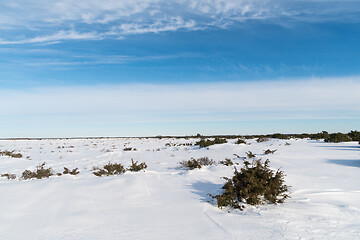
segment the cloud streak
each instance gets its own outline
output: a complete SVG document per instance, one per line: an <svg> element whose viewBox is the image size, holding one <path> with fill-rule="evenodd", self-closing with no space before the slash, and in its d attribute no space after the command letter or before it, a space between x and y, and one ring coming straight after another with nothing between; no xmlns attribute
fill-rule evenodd
<svg viewBox="0 0 360 240"><path fill-rule="evenodd" d="M157 33L182 30L190 31L215 28L223 28L249 20L264 20L276 23L283 24L284 18L294 21L348 21L359 22L360 2L353 0L343 1L339 3L328 0L287 1L283 0L241 0L237 1L229 0L137 0L127 1L105 0L80 0L75 2L68 0L41 0L33 2L19 0L15 2L3 1L0 5L0 32L6 33L8 37L1 40L0 44L16 44L51 43L68 40L98 40L106 38L115 39L120 39L127 35Z"/></svg>
<svg viewBox="0 0 360 240"><path fill-rule="evenodd" d="M9 41L1 39L0 40L0 45L20 44L33 43L55 43L62 40L98 40L103 38L97 34L93 32L83 33L79 33L73 30L69 30L71 31L60 31L54 34L50 35L43 36L39 36L32 38L20 40Z"/></svg>

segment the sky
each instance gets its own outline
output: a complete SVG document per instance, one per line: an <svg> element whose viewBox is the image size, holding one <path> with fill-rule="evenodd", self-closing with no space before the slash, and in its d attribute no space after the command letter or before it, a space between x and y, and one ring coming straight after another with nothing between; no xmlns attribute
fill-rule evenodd
<svg viewBox="0 0 360 240"><path fill-rule="evenodd" d="M324 130L332 132L360 130L360 43L360 1L307 0L301 1L259 0L166 0L81 0L77 1L61 0L39 0L35 1L15 0L11 1L0 1L0 122L0 138L23 137L145 136L170 135L252 134L318 132Z"/></svg>

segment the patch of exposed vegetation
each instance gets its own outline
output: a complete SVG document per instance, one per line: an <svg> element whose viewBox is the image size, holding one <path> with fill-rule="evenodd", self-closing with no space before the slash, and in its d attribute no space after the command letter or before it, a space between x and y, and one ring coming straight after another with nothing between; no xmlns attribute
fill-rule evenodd
<svg viewBox="0 0 360 240"><path fill-rule="evenodd" d="M135 149L137 148L127 147L122 150L124 151L137 151L137 149Z"/></svg>
<svg viewBox="0 0 360 240"><path fill-rule="evenodd" d="M53 175L54 175L53 171L51 167L47 168L45 168L46 163L45 162L40 165L37 166L35 171L25 170L22 174L21 178L25 180L36 178L37 179L48 178Z"/></svg>
<svg viewBox="0 0 360 240"><path fill-rule="evenodd" d="M215 137L214 140L206 139L202 139L194 144L197 145L201 148L207 147L212 145L219 144L227 143L227 140L225 138L221 138Z"/></svg>
<svg viewBox="0 0 360 240"><path fill-rule="evenodd" d="M273 154L278 150L275 150L277 149L273 150L268 149L264 151L265 156L266 155L269 154Z"/></svg>
<svg viewBox="0 0 360 240"><path fill-rule="evenodd" d="M138 164L138 161L134 162L133 158L132 161L132 163L130 167L127 170L134 172L138 172L138 171L146 169L147 167L146 163L144 162Z"/></svg>
<svg viewBox="0 0 360 240"><path fill-rule="evenodd" d="M0 156L6 156L14 158L21 158L24 156L20 153L15 153L15 151L10 151L4 150L6 151L0 151Z"/></svg>
<svg viewBox="0 0 360 240"><path fill-rule="evenodd" d="M226 158L225 160L219 161L219 164L222 164L226 166L230 166L234 165L234 164L231 159Z"/></svg>
<svg viewBox="0 0 360 240"><path fill-rule="evenodd" d="M238 140L234 143L237 144L246 144L246 141L242 139L238 138L240 139L236 139Z"/></svg>
<svg viewBox="0 0 360 240"><path fill-rule="evenodd" d="M271 138L284 139L288 139L291 137L289 136L284 134L278 133L274 133L276 134L272 134L271 137Z"/></svg>
<svg viewBox="0 0 360 240"><path fill-rule="evenodd" d="M5 174L1 174L1 177L5 177L10 180L15 180L16 178L16 174L6 173Z"/></svg>
<svg viewBox="0 0 360 240"><path fill-rule="evenodd" d="M250 151L248 151L247 153L246 151L247 158L251 158L249 159L254 158L257 156Z"/></svg>
<svg viewBox="0 0 360 240"><path fill-rule="evenodd" d="M284 184L284 173L280 170L275 171L269 168L269 160L266 160L263 164L260 159L258 160L253 160L252 163L245 161L244 164L245 166L238 171L235 167L234 176L231 178L223 178L227 180L222 188L224 191L223 193L212 197L217 199L218 208L229 206L233 208L242 210L245 206L242 204L258 205L268 203L283 203L285 199L289 197L287 193L290 187Z"/></svg>
<svg viewBox="0 0 360 240"><path fill-rule="evenodd" d="M329 134L327 138L324 139L325 142L339 143L340 142L347 142L352 141L352 139L348 134L344 134L339 132L340 133L337 133Z"/></svg>
<svg viewBox="0 0 360 240"><path fill-rule="evenodd" d="M103 176L119 175L125 172L125 169L123 165L119 163L109 163L105 165L104 164L103 168L94 168L95 172L94 170L93 174L100 177Z"/></svg>
<svg viewBox="0 0 360 240"><path fill-rule="evenodd" d="M266 137L260 137L256 140L259 144L261 142L265 142L270 141L270 138Z"/></svg>
<svg viewBox="0 0 360 240"><path fill-rule="evenodd" d="M200 168L199 169L203 166L215 165L216 164L214 160L207 158L209 157L202 157L197 159L191 158L190 160L186 161L184 161L180 162L180 166L183 168L188 168L186 169L192 170L196 168Z"/></svg>
<svg viewBox="0 0 360 240"><path fill-rule="evenodd" d="M76 175L80 173L78 170L78 168L74 168L73 170L67 169L69 168L64 167L63 175L64 174Z"/></svg>
<svg viewBox="0 0 360 240"><path fill-rule="evenodd" d="M352 140L353 141L360 141L360 132L358 131L351 131L347 134Z"/></svg>

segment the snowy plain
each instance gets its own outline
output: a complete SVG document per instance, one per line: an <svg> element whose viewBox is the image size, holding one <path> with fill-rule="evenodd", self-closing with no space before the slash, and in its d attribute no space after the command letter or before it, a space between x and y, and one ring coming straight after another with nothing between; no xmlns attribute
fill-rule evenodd
<svg viewBox="0 0 360 240"><path fill-rule="evenodd" d="M44 162L56 172L62 172L64 166L71 169L79 167L80 174L75 176L70 175L56 176L39 180L9 180L4 177L0 178L0 239L59 239L63 240L94 239L232 239L360 239L360 148L357 142L339 143L325 143L321 141L302 139L281 140L277 139L259 143L254 140L247 140L248 144L235 144L236 139L229 139L227 143L210 146L209 148L181 145L195 142L199 139L151 138L108 138L104 139L55 139L33 140L0 140L0 151L9 150L21 153L23 158L13 158L0 155L0 173L13 173L19 177L25 169L33 170L38 165ZM208 195L222 193L221 188L225 181L222 177L231 177L234 171L233 166L216 165L193 170L179 169L179 162L192 158L209 157L217 162L228 158L237 163L236 168L242 167L243 160L237 156L246 156L246 151L251 151L261 158L270 160L270 167L274 169L281 168L286 174L285 183L291 186L291 198L287 199L284 204L254 207L249 206L243 211L217 208L216 204ZM92 174L93 166L103 166L109 162L121 163L127 167L131 164L131 159L148 164L146 171L130 172L118 176L98 177ZM273 155L263 155L265 149L277 150ZM136 151L123 151L127 147L136 148Z"/></svg>

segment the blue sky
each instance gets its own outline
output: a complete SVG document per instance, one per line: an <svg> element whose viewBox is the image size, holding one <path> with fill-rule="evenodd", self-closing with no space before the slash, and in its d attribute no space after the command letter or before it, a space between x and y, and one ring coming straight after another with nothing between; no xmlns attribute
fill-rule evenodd
<svg viewBox="0 0 360 240"><path fill-rule="evenodd" d="M99 0L75 1L64 0L35 2L17 0L0 3L0 99L4 110L0 113L1 137L65 137L88 136L127 136L203 134L252 134L278 132L288 132L347 131L358 128L360 121L360 97L358 93L360 82L360 2L350 0L338 2L325 0L285 1L176 0L139 0L127 1Z"/></svg>

